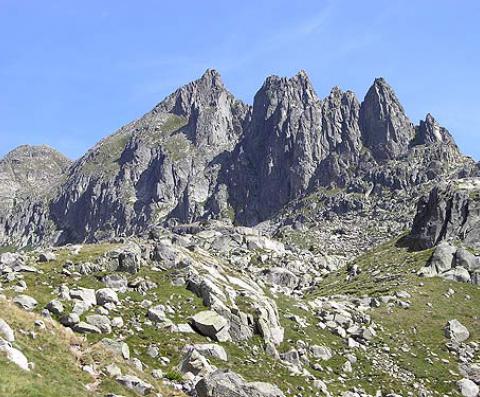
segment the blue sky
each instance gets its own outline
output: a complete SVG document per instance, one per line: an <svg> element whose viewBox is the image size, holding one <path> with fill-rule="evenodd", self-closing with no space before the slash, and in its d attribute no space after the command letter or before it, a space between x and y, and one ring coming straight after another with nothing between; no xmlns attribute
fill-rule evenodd
<svg viewBox="0 0 480 397"><path fill-rule="evenodd" d="M19 144L47 144L76 159L100 139L148 111L174 89L198 77L209 67L219 70L228 88L238 97L249 103L267 75L274 74L290 76L302 68L307 71L320 98L326 96L334 85L355 91L361 100L376 76L383 76L394 88L412 121L416 122L430 112L451 131L464 152L480 160L480 24L480 2L476 0L366 1L346 0L324 1L261 0L236 2L211 0L199 1L108 0L54 1L0 0L0 150L0 157Z"/></svg>

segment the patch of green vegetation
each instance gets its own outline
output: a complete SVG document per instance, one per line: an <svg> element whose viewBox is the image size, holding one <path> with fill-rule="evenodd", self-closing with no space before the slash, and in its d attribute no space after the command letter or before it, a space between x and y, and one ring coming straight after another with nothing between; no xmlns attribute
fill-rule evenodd
<svg viewBox="0 0 480 397"><path fill-rule="evenodd" d="M354 379L347 380L342 385L334 383L330 390L345 390L342 388L357 386L372 394L379 390L385 393L393 392L397 394L406 395L415 391L412 385L393 378L383 371L372 365L372 359L377 351L377 360L384 361L381 355L385 346L389 348L389 357L399 370L413 374L417 382L421 382L438 395L450 394L455 389L454 382L462 377L451 375L458 372L458 364L447 349L444 328L447 322L452 319L457 319L471 331L471 341L479 340L480 318L480 288L470 284L447 281L440 278L419 278L415 272L425 265L431 256L432 250L413 252L402 246L402 237L384 244L357 258L354 262L360 270L360 274L349 280L347 269L329 275L319 287L317 291L311 294L308 298L341 294L356 296L373 296L392 295L399 290L406 291L411 295L409 308L405 309L397 305L384 305L369 312L374 322L380 326L376 338L370 343L369 352L356 352L358 361L354 366ZM445 294L450 287L456 292L451 296Z"/></svg>
<svg viewBox="0 0 480 397"><path fill-rule="evenodd" d="M448 281L438 278L421 279L423 285L419 286L419 280L413 280L408 291L412 295L410 309L404 309L397 307L390 308L382 307L372 312L372 318L385 329L380 335L380 341L388 344L396 355L398 364L414 373L417 379L421 379L428 383L432 389L441 394L447 394L453 390L455 377L451 373L458 373L458 364L445 346L446 340L444 333L444 328L448 320L457 319L470 330L470 340L480 340L480 288L470 284ZM451 296L445 295L450 288L456 292ZM401 350L401 346L408 346L408 351Z"/></svg>
<svg viewBox="0 0 480 397"><path fill-rule="evenodd" d="M348 270L349 266L328 275L320 285L312 296L326 296L339 294L354 295L362 295L377 296L392 293L408 285L416 275L412 275L412 271L417 270L424 266L432 254L432 250L428 250L417 252L412 252L406 247L402 247L401 242L404 236L399 238L389 241L366 253L355 259L350 265L357 264L360 274L352 279L349 278Z"/></svg>
<svg viewBox="0 0 480 397"><path fill-rule="evenodd" d="M171 381L175 381L179 382L183 380L183 375L179 372L175 370L170 370L165 374L165 378Z"/></svg>
<svg viewBox="0 0 480 397"><path fill-rule="evenodd" d="M180 130L180 129L184 127L188 124L188 119L185 117L171 114L168 118L163 124L161 127L162 132L169 134L173 133Z"/></svg>
<svg viewBox="0 0 480 397"><path fill-rule="evenodd" d="M6 253L9 252L14 252L16 251L16 247L11 245L7 246L0 246L0 254Z"/></svg>
<svg viewBox="0 0 480 397"><path fill-rule="evenodd" d="M95 385L96 380L86 372L82 370L82 365L93 364L100 368L112 363L117 364L124 373L136 374L154 385L167 396L181 395L167 389L146 374L140 374L126 362L98 345L91 349L82 338L75 335L53 321L43 319L36 314L23 311L7 301L0 301L0 309L1 317L14 329L16 338L13 346L20 350L34 366L30 372L26 372L8 361L0 354L0 395L12 397L60 397L67 396L90 397L102 397L108 393L118 393L127 397L134 397L136 394L116 383L113 379L103 378ZM41 329L35 325L35 321L40 319L45 322L46 329ZM88 391L86 385L92 385Z"/></svg>
<svg viewBox="0 0 480 397"><path fill-rule="evenodd" d="M131 133L123 131L121 131L101 141L87 156L87 161L82 166L82 172L92 175L100 175L100 174L108 176L114 175L119 170L119 161L122 153L131 137Z"/></svg>
<svg viewBox="0 0 480 397"><path fill-rule="evenodd" d="M188 156L188 155L191 150L191 145L188 139L182 134L178 134L173 136L163 142L162 147L165 151L169 158L173 161L178 161L183 159Z"/></svg>
<svg viewBox="0 0 480 397"><path fill-rule="evenodd" d="M318 242L315 234L310 231L305 231L290 230L288 231L283 231L276 237L285 244L295 246L301 249L310 251L316 253L319 251L318 247Z"/></svg>
<svg viewBox="0 0 480 397"><path fill-rule="evenodd" d="M25 273L24 276L25 281L29 287L29 292L39 303L39 307L43 308L46 304L56 297L55 288L63 284L87 288L100 288L103 286L95 275L82 276L78 281L69 276L62 274L63 267L67 260L76 263L92 262L98 257L109 251L119 247L119 244L101 243L103 244L89 244L83 245L80 251L76 254L65 248L60 249L55 252L56 256L55 261L34 264L40 273ZM13 291L8 289L4 292L11 297Z"/></svg>

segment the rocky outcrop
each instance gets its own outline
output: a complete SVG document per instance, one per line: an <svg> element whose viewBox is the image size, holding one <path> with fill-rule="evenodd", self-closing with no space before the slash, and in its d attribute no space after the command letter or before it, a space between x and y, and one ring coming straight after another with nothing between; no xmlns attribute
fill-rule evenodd
<svg viewBox="0 0 480 397"><path fill-rule="evenodd" d="M2 159L0 159L0 219L4 220L12 209L19 203L51 189L59 180L72 162L55 150L47 146L37 146L23 145L11 151Z"/></svg>
<svg viewBox="0 0 480 397"><path fill-rule="evenodd" d="M434 187L428 196L424 196L419 202L410 237L411 245L419 249L431 248L444 240L458 240L475 247L480 244L480 235L479 231L480 219L480 178L467 178L446 183L442 183Z"/></svg>

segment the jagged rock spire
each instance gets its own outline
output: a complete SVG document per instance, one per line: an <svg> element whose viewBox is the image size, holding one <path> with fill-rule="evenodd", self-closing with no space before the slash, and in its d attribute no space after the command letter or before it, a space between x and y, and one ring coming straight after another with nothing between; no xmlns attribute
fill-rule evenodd
<svg viewBox="0 0 480 397"><path fill-rule="evenodd" d="M362 131L362 136L364 144L371 150L375 158L382 160L395 159L407 151L410 143L415 138L415 128L406 115L403 108L393 90L383 78L377 78L367 93L360 109L360 127Z"/></svg>
<svg viewBox="0 0 480 397"><path fill-rule="evenodd" d="M421 120L418 128L417 143L420 144L435 144L439 143L456 145L453 138L447 129L439 125L438 123L430 113L426 115L425 121Z"/></svg>

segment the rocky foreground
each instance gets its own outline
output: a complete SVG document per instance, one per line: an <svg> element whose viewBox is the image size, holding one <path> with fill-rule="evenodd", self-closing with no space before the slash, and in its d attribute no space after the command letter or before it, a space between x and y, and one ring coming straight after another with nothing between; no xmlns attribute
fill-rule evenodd
<svg viewBox="0 0 480 397"><path fill-rule="evenodd" d="M49 148L24 146L13 151L0 161L0 396L125 396L268 397L297 396L478 396L480 381L480 176L477 162L461 154L450 133L429 114L416 126L410 121L390 85L377 78L361 103L352 92L334 88L327 98L319 99L304 71L289 79L272 76L267 79L250 106L237 100L226 90L217 71L208 70L201 78L175 91L150 112L100 142L74 163Z"/></svg>

